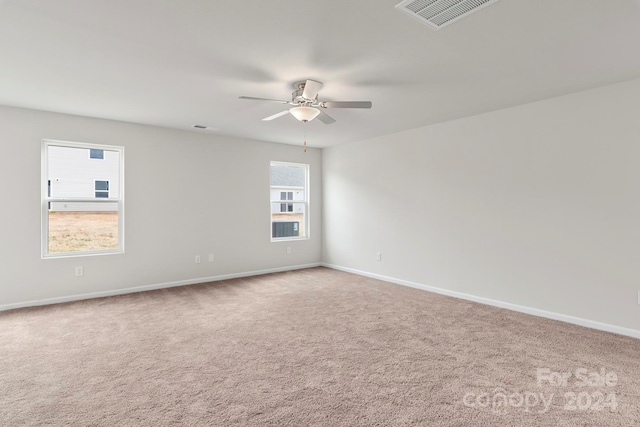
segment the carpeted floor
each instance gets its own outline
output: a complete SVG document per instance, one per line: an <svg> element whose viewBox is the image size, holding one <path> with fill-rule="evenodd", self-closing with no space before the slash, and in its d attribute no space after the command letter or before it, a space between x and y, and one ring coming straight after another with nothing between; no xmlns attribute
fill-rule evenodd
<svg viewBox="0 0 640 427"><path fill-rule="evenodd" d="M0 425L5 426L309 426L474 426L640 426L640 340L624 337L433 294L325 268L311 269L0 313Z"/></svg>

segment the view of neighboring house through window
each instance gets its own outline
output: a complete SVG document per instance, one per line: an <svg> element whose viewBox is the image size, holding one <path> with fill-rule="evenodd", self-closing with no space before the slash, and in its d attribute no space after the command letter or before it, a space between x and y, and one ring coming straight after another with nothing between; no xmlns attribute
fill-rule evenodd
<svg viewBox="0 0 640 427"><path fill-rule="evenodd" d="M123 173L124 151L123 147L44 140L43 145L42 196L42 257L49 257L112 253L123 252L123 217L124 207L123 186Z"/></svg>
<svg viewBox="0 0 640 427"><path fill-rule="evenodd" d="M270 167L271 228L271 240L279 240L307 238L309 225L308 214L308 165L279 162L271 162Z"/></svg>

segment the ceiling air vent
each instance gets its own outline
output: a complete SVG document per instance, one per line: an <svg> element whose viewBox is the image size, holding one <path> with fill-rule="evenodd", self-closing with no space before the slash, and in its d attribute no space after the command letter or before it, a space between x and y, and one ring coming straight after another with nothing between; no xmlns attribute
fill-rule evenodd
<svg viewBox="0 0 640 427"><path fill-rule="evenodd" d="M220 129L203 125L195 124L192 127L195 129L202 130L213 131L217 131Z"/></svg>
<svg viewBox="0 0 640 427"><path fill-rule="evenodd" d="M396 8L428 25L435 30L437 30L469 15L499 0L405 0L395 6Z"/></svg>

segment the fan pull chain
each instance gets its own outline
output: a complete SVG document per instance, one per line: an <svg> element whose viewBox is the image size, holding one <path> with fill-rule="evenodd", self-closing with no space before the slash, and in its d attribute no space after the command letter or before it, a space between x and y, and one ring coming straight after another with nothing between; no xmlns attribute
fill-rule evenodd
<svg viewBox="0 0 640 427"><path fill-rule="evenodd" d="M307 147L306 134L304 134L304 151L306 154L307 150Z"/></svg>

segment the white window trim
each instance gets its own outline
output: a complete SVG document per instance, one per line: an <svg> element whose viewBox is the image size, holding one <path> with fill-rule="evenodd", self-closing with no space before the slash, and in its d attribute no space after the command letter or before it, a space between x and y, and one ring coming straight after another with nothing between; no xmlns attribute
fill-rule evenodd
<svg viewBox="0 0 640 427"><path fill-rule="evenodd" d="M124 253L124 230L125 226L124 221L124 147L120 146L62 141L58 140L43 139L41 149L41 255L43 259L61 258L117 254ZM87 149L98 149L108 151L116 151L120 153L119 188L119 199L99 198L53 198L48 196L48 146L56 146ZM49 202L71 202L112 203L117 202L118 206L118 249L112 249L92 251L48 253L48 210Z"/></svg>
<svg viewBox="0 0 640 427"><path fill-rule="evenodd" d="M269 209L270 214L269 229L270 242L283 242L301 240L309 240L311 235L310 204L310 188L309 175L310 165L308 164L276 161L270 161L269 166L269 174L271 165L293 166L298 167L304 167L305 171L305 184L304 191L305 197L303 201L283 201L286 203L304 203L305 207L304 228L304 236L292 237L282 237L276 238L272 237L272 231L273 223L271 211L271 207L273 203L282 203L282 200L270 200ZM270 173L269 176L269 194L271 194L271 187ZM285 189L288 187L284 186L279 188ZM299 187L290 187L294 189Z"/></svg>

